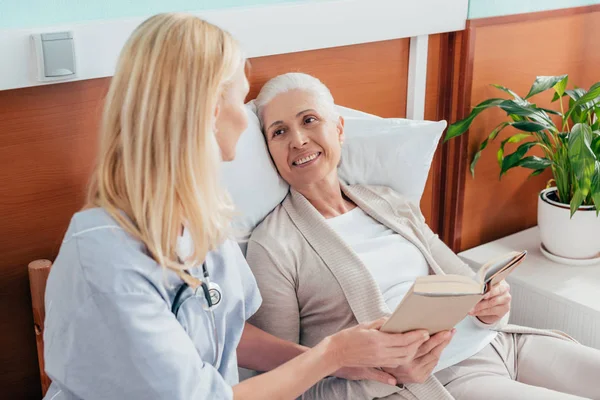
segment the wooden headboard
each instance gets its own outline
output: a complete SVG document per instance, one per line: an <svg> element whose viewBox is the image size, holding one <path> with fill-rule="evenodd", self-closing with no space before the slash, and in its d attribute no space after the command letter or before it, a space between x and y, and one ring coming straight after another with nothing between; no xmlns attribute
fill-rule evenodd
<svg viewBox="0 0 600 400"><path fill-rule="evenodd" d="M94 164L99 117L110 80L102 78L63 84L0 91L0 230L0 292L2 296L2 312L0 316L0 385L6 398L40 398L40 386L26 264L37 258L54 259L72 214L83 205L87 181ZM251 99L266 80L281 73L295 70L312 74L329 86L338 104L386 117L402 117L406 115L409 38L257 58L251 59ZM433 119L438 116L438 57L441 43L439 35L430 37L430 54L426 117ZM422 205L428 219L433 216L433 180L429 180Z"/></svg>

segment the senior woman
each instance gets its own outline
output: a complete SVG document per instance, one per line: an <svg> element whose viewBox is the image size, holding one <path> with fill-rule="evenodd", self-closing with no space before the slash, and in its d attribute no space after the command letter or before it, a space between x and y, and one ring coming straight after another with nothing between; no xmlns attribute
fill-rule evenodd
<svg viewBox="0 0 600 400"><path fill-rule="evenodd" d="M331 93L319 80L304 74L292 73L275 77L263 87L255 102L270 154L280 174L292 186L289 195L254 231L249 242L247 259L257 279L264 302L251 322L275 335L310 347L336 331L389 314L397 306L417 276L447 273L473 275L471 270L428 227L418 207L387 187L342 184L336 174L344 138L344 120L336 114ZM423 400L446 399L600 399L600 351L577 344L558 333L507 325L511 297L507 283L501 282L488 293L455 330L434 335L420 347L418 355L412 363L387 371L396 376L399 384L394 386L372 381L348 381L333 377L324 379L305 394L305 398L334 399L373 399L378 398Z"/></svg>

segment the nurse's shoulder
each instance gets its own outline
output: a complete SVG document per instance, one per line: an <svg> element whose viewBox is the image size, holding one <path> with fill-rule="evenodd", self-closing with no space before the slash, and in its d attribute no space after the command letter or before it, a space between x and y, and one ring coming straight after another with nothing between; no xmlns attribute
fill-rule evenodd
<svg viewBox="0 0 600 400"><path fill-rule="evenodd" d="M168 299L168 295L164 287L165 278L164 269L158 268L155 261L148 255L144 245L129 234L103 208L93 208L76 213L72 218L57 257L53 265L48 281L46 292L46 308L59 308L64 313L75 312L78 306L95 293L115 294L133 293L159 295Z"/></svg>

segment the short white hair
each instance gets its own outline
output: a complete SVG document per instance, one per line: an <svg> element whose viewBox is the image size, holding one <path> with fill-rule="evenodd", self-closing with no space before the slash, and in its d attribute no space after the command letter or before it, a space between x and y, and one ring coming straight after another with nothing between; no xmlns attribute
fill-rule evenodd
<svg viewBox="0 0 600 400"><path fill-rule="evenodd" d="M316 97L317 101L322 108L321 110L326 118L333 120L339 119L339 114L336 110L334 100L332 94L325 84L315 77L304 73L286 73L270 79L262 88L255 101L256 111L262 127L263 125L263 112L265 107L278 95L292 90L302 90L312 94Z"/></svg>

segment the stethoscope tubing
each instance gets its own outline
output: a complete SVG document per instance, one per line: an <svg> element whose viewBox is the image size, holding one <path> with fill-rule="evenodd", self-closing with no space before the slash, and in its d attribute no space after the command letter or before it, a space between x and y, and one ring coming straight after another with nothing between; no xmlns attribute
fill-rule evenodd
<svg viewBox="0 0 600 400"><path fill-rule="evenodd" d="M200 282L200 286L196 288L193 295L188 298L194 297L198 296L198 290L202 289L203 295L205 299L211 322L213 333L213 337L215 345L214 358L214 362L213 366L217 369L220 365L220 358L218 334L214 312L214 305L210 293L210 277L205 262L202 266L204 279ZM188 284L184 281L177 291L173 301L171 310L176 317L178 312L178 311L186 300L188 299L181 300L186 290L190 288ZM187 269L183 271L189 275L191 275Z"/></svg>

